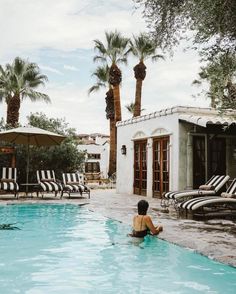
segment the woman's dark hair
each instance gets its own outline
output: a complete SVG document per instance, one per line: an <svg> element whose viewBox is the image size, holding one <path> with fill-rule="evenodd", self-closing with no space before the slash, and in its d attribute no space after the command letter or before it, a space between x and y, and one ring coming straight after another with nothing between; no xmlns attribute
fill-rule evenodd
<svg viewBox="0 0 236 294"><path fill-rule="evenodd" d="M149 205L149 203L145 200L140 200L138 203L138 214L141 215L146 215Z"/></svg>

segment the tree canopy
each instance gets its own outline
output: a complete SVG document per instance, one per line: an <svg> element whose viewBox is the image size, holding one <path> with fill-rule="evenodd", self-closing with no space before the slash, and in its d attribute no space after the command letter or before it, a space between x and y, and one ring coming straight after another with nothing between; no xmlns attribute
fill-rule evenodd
<svg viewBox="0 0 236 294"><path fill-rule="evenodd" d="M19 57L16 57L12 64L6 64L4 69L0 64L0 102L4 99L7 104L7 123L10 125L15 127L19 121L19 112L22 100L29 98L33 102L42 100L40 101L50 102L49 96L43 93L36 91L37 88L44 85L47 80L47 76L42 74L41 73L39 68L36 63L32 63Z"/></svg>
<svg viewBox="0 0 236 294"><path fill-rule="evenodd" d="M236 108L236 55L229 52L217 54L213 59L210 59L206 65L201 67L201 70L198 74L200 78L196 80L192 83L199 85L206 80L209 84L209 89L206 93L206 96L210 98L212 107L217 108L221 111L228 108Z"/></svg>
<svg viewBox="0 0 236 294"><path fill-rule="evenodd" d="M54 118L48 118L44 113L35 113L27 117L29 124L35 127L37 127L63 135L68 136L59 146L43 147L30 146L30 167L29 182L36 182L36 170L46 169L51 170L49 169L55 170L56 176L60 180L62 172L73 172L81 169L86 155L82 152L78 151L77 147L78 143L76 137L75 129L69 127L64 119ZM26 169L27 147L23 145L15 145L16 153L16 164L18 172L18 182L25 182L26 174ZM6 156L2 155L0 157L0 166L9 166L6 160ZM5 129L3 121L0 121L0 125L1 131Z"/></svg>
<svg viewBox="0 0 236 294"><path fill-rule="evenodd" d="M152 0L133 0L139 7L141 6L143 10L143 15L147 22L152 36L163 48L171 49L173 46L177 45L182 38L188 38L193 34L193 40L195 44L210 43L213 50L216 47L236 49L236 0Z"/></svg>

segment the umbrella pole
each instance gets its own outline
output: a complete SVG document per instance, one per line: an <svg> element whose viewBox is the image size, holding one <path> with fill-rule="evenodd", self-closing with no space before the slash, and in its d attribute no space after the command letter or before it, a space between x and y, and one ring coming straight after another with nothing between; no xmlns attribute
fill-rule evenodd
<svg viewBox="0 0 236 294"><path fill-rule="evenodd" d="M26 196L28 196L28 188L29 174L29 137L28 137L27 152L27 158L26 173Z"/></svg>

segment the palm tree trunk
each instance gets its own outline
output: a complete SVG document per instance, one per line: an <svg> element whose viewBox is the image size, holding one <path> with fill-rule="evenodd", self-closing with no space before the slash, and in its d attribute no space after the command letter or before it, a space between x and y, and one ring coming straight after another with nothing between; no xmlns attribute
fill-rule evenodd
<svg viewBox="0 0 236 294"><path fill-rule="evenodd" d="M113 89L114 104L115 112L115 121L121 121L122 117L121 116L121 112L120 93L120 84L122 80L122 75L120 70L116 64L114 63L113 63L110 68L109 73L109 84L112 85Z"/></svg>
<svg viewBox="0 0 236 294"><path fill-rule="evenodd" d="M135 100L134 111L134 115L132 116L136 117L141 115L141 105L142 89L142 81L143 83L142 79L136 79L136 85Z"/></svg>
<svg viewBox="0 0 236 294"><path fill-rule="evenodd" d="M109 164L109 168L108 175L109 177L114 173L116 172L116 124L115 119L110 119L110 149Z"/></svg>
<svg viewBox="0 0 236 294"><path fill-rule="evenodd" d="M16 127L18 125L19 119L20 102L20 98L19 95L15 95L10 99L8 100L7 107L7 124L11 125L12 127Z"/></svg>
<svg viewBox="0 0 236 294"><path fill-rule="evenodd" d="M114 125L112 125L112 137L114 134L114 149L112 149L111 159L112 158L113 159L112 168L112 169L116 170L116 164L117 144L117 135L116 122L122 120L121 113L120 93L120 84L122 80L122 75L120 70L117 66L117 65L113 63L110 68L109 73L109 84L112 85L114 102L114 110L115 114L114 119ZM114 129L116 131L113 131L113 127Z"/></svg>
<svg viewBox="0 0 236 294"><path fill-rule="evenodd" d="M113 88L114 101L115 115L115 121L118 122L116 121L121 121L122 119L121 114L121 110L120 93L120 89L119 85L115 85Z"/></svg>
<svg viewBox="0 0 236 294"><path fill-rule="evenodd" d="M114 109L114 95L112 87L110 86L108 91L106 94L106 99L105 97L106 105L106 118L109 119L110 125L110 144L109 163L109 167L108 174L109 178L115 171L116 173L116 125Z"/></svg>

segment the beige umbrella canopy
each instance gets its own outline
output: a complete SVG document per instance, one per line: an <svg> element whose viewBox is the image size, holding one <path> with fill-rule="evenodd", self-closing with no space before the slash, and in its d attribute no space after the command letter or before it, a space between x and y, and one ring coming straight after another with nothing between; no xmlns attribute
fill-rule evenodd
<svg viewBox="0 0 236 294"><path fill-rule="evenodd" d="M28 127L20 127L9 130L8 131L0 132L0 140L18 144L28 145L43 146L48 146L59 145L65 138L65 137L55 133L44 130L39 128L27 126Z"/></svg>
<svg viewBox="0 0 236 294"><path fill-rule="evenodd" d="M29 165L29 146L32 145L40 147L38 146L48 146L59 145L66 137L46 130L30 126L26 126L28 127L20 127L16 128L6 131L0 132L0 141L4 141L12 143L19 144L27 145L27 157L26 178L26 182L28 185Z"/></svg>

